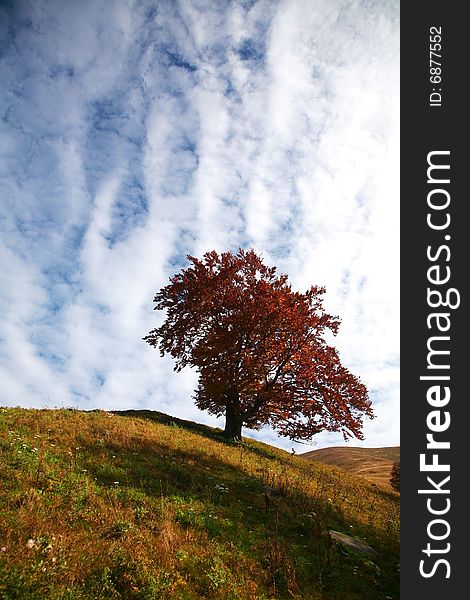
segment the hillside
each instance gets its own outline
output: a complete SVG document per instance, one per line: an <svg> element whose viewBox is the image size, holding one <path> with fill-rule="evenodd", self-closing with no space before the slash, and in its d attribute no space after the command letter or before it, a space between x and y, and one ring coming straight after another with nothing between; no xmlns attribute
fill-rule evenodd
<svg viewBox="0 0 470 600"><path fill-rule="evenodd" d="M2 409L0 413L0 595L3 599L182 599L247 600L292 598L310 600L382 600L399 598L399 497L353 476L246 438L243 444L225 443L220 431L150 411L107 412L99 411ZM327 534L330 529L357 537L378 552L371 558L339 545Z"/></svg>
<svg viewBox="0 0 470 600"><path fill-rule="evenodd" d="M368 480L369 482L381 485L391 490L392 489L389 482L391 470L394 461L400 461L400 447L371 448L351 447L333 447L315 450L302 454L301 456L313 461L336 466L361 476Z"/></svg>

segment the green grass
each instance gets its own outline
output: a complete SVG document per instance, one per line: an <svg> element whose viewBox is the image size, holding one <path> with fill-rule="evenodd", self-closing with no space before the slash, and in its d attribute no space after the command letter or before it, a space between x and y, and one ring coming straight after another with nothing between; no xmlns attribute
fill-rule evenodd
<svg viewBox="0 0 470 600"><path fill-rule="evenodd" d="M245 438L243 444L226 443L218 430L147 411L108 413L100 411L0 409L0 597L7 599L108 599L121 598L158 599L258 599L293 598L311 600L374 600L399 598L399 496L374 486L359 478L306 460L270 446ZM326 532L331 528L360 538L380 554L372 560L334 544ZM265 485L277 490L278 496L266 502Z"/></svg>

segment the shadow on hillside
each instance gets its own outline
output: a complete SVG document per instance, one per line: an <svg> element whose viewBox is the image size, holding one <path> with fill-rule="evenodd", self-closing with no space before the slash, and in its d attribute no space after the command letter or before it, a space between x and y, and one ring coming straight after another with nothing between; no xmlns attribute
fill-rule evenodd
<svg viewBox="0 0 470 600"><path fill-rule="evenodd" d="M232 444L235 443L225 438L221 429L208 426L168 415L157 411L145 410L125 410L123 411L109 411L118 416L130 417L146 419L156 423L170 426L179 427L192 432L200 434L222 443Z"/></svg>
<svg viewBox="0 0 470 600"><path fill-rule="evenodd" d="M287 460L273 452L258 446L259 442L252 440L242 444L228 440L224 436L222 430L172 417L156 411L129 410L125 411L112 411L116 416L146 419L173 429L175 434L167 441L133 438L123 447L121 442L110 438L105 439L103 445L87 444L81 442L92 459L88 469L103 484L113 486L115 481L131 487L139 488L146 493L159 496L179 495L183 497L204 500L226 507L236 502L243 515L242 522L248 524L256 513L255 521L272 521L274 504L267 511L265 503L265 485L272 465L260 462L258 456L284 464ZM314 509L337 519L341 518L323 498L313 498L300 492L300 490L281 490L278 508L292 513L294 494L296 507L308 512ZM204 445L204 441L191 443L184 435L185 430L210 439L218 444L222 443L226 449ZM227 488L229 492L219 491Z"/></svg>
<svg viewBox="0 0 470 600"><path fill-rule="evenodd" d="M212 488L232 486L237 479L243 483L236 495L241 491L240 504L246 503L245 493L251 494L253 498L253 508L265 513L264 485L269 478L267 467L261 468L261 463L257 463L257 475L247 473L243 466L241 456L247 456L242 460L257 461L257 456L270 460L274 460L288 468L295 468L295 462L299 462L298 467L303 471L304 458L292 457L284 451L276 449L271 450L260 442L247 438L245 443L233 442L225 437L220 429L173 417L157 411L143 410L112 411L116 416L145 419L174 429L176 436L181 435L180 429L205 437L234 451L240 450L240 464L236 465L231 461L225 461L221 455L209 454L197 446L176 449L170 444L165 444L143 440L133 440L133 452L123 453L121 447L110 440L106 443L107 448L120 455L120 462L128 474L127 485L139 487L148 494L169 495L176 493L202 499L210 497L218 503L224 504L227 499L223 493L212 494L208 481L212 482ZM341 509L334 508L323 493L313 498L295 490L295 505L305 513L313 510L321 513L331 526L340 526L340 522L344 520ZM389 501L396 502L396 494L379 487L375 487L374 493ZM111 483L120 477L109 473L109 477L99 478L104 483ZM333 495L337 477L332 477L328 485ZM374 526L368 526L369 532L376 536L380 537ZM289 492L284 498L286 507L290 503ZM324 482L330 479L325 472L321 476ZM95 452L97 447L89 447L90 452ZM270 514L265 514L266 519L270 520Z"/></svg>
<svg viewBox="0 0 470 600"><path fill-rule="evenodd" d="M268 459L276 459L282 462L288 462L279 455L267 448L263 447L262 443L251 439L247 443L247 437L242 444L229 439L225 436L222 429L201 424L171 416L157 411L143 410L127 410L123 411L109 411L118 416L130 417L146 419L156 423L175 427L179 427L190 432L202 435L210 439L229 446L237 446L242 445L246 450ZM279 452L285 452L280 450Z"/></svg>
<svg viewBox="0 0 470 600"><path fill-rule="evenodd" d="M125 449L120 441L108 437L103 445L87 444L82 441L83 456L89 458L81 464L100 485L120 490L124 501L128 498L132 505L132 493L142 492L149 498L165 498L174 503L177 519L184 527L196 525L205 529L210 537L221 540L234 540L242 546L255 542L262 548L269 539L277 538L303 556L307 552L305 540L310 539L310 553L318 553L318 537L314 540L312 524L294 516L295 512L286 495L275 505L266 508L262 468L257 475L248 473L242 467L218 456L216 447L210 450L193 445L181 446L184 442L184 435L175 445L175 439L182 434L176 428L174 440L165 442L134 438L127 443ZM320 503L296 493L296 508L302 507L304 512L321 510ZM187 429L206 435L206 427L192 424ZM151 420L171 425L172 419L159 420L159 415L151 414ZM210 437L218 442L220 437L209 429ZM196 515L193 508L195 501L202 514ZM130 410L126 416L142 416L139 411L132 415ZM253 530L259 533L253 538Z"/></svg>
<svg viewBox="0 0 470 600"><path fill-rule="evenodd" d="M238 447L242 446L244 450L264 458L277 461L284 466L292 466L292 456L284 450L278 449L272 449L268 446L251 438L244 438L243 443L233 441L225 437L222 429L174 417L158 411L133 409L135 410L113 411L109 411L117 416L124 417L140 418L156 423L185 430L208 438L212 440L230 447ZM375 493L380 496L389 501L396 501L397 497L397 493L393 490L389 490L385 487L367 482L375 488ZM337 471L338 476L341 477L342 469L334 465L329 465L320 461L319 464L332 468ZM302 461L307 459L308 462L317 462L309 458L299 455L296 458ZM364 483L368 480L363 479Z"/></svg>

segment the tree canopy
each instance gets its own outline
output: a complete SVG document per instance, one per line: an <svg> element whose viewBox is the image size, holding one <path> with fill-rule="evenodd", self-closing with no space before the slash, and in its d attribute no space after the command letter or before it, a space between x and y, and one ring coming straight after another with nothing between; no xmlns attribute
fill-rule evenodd
<svg viewBox="0 0 470 600"><path fill-rule="evenodd" d="M269 424L282 435L294 440L309 440L320 431L341 431L345 439L354 436L362 440L362 420L365 415L372 418L372 408L365 385L342 365L336 350L325 341L325 334L329 331L336 335L340 319L326 313L321 302L325 288L313 286L304 293L293 291L286 275L277 275L276 267L267 267L254 250L239 249L238 253L208 251L201 260L188 255L190 266L180 271L154 296L155 310L166 310L166 317L162 325L148 333L144 340L160 350L161 355L170 354L176 361L175 371L179 371L189 364L199 371L199 381L194 400L198 407L218 416L226 415L225 434L234 439L240 439L242 426L253 429Z"/></svg>

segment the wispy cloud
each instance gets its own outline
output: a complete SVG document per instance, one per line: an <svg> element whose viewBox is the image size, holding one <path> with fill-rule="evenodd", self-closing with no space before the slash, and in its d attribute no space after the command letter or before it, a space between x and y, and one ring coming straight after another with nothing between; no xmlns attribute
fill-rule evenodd
<svg viewBox="0 0 470 600"><path fill-rule="evenodd" d="M151 310L153 294L185 263L184 255L251 245L290 276L296 288L305 289L313 283L327 286L326 308L344 320L337 341L344 362L368 384L378 418L366 424L366 445L398 444L398 3L378 1L180 2L69 2L21 1L0 7L0 108L1 280L0 371L3 405L64 406L116 408L145 407L211 423L215 420L194 408L191 398L197 376L192 372L174 374L170 360L162 359L140 339L162 318ZM340 443L338 436L319 435L318 444ZM267 430L256 435L289 447Z"/></svg>

